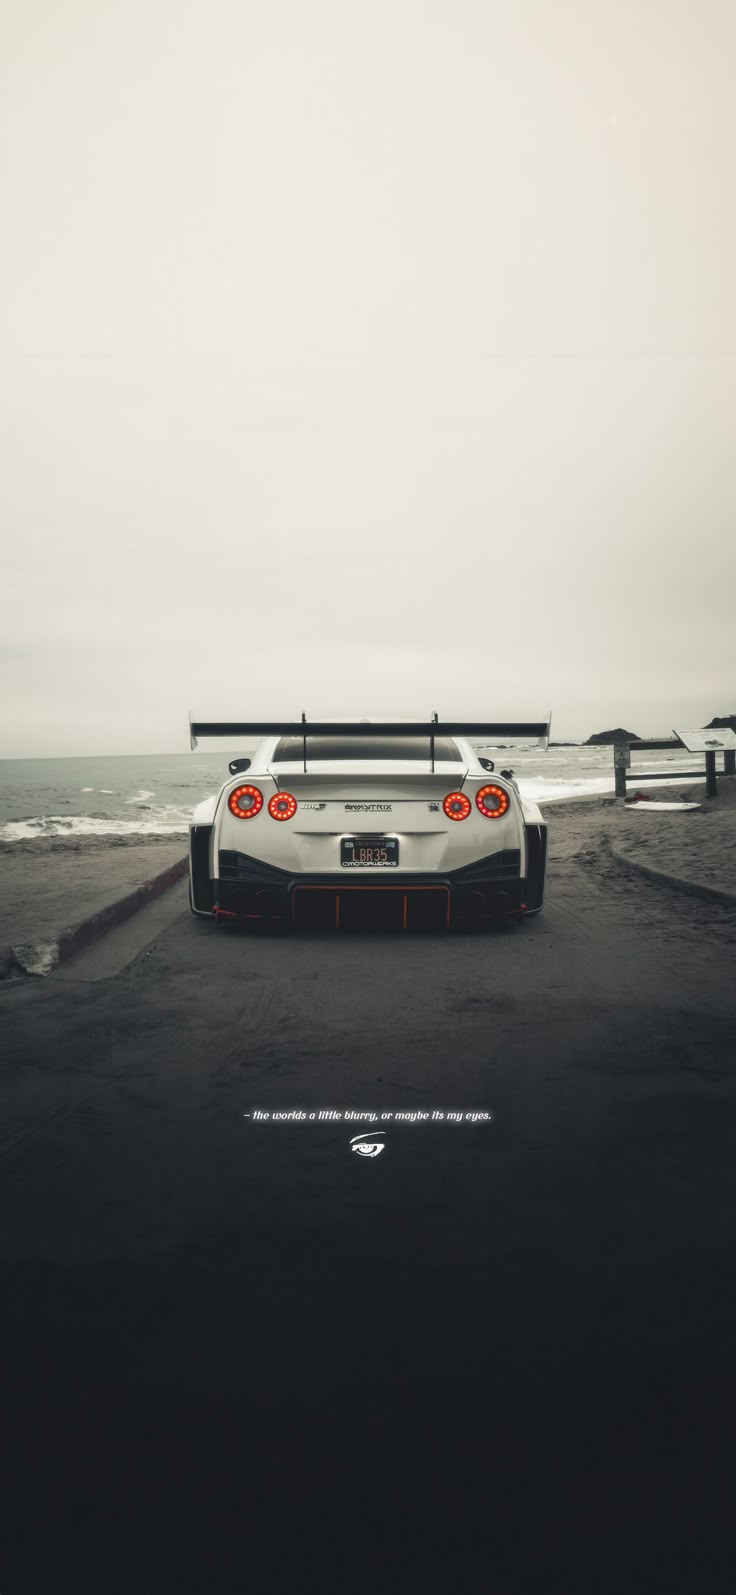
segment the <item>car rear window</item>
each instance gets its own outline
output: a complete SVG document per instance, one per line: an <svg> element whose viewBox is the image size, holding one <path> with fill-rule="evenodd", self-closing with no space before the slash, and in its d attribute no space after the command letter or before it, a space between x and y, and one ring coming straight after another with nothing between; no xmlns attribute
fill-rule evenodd
<svg viewBox="0 0 736 1595"><path fill-rule="evenodd" d="M405 760L428 761L430 756L430 737L389 737L379 734L350 737L313 737L307 734L307 762L350 760ZM304 748L303 738L294 736L281 739L274 750L273 763L302 761ZM453 738L440 736L434 739L434 760L462 763L462 756Z"/></svg>

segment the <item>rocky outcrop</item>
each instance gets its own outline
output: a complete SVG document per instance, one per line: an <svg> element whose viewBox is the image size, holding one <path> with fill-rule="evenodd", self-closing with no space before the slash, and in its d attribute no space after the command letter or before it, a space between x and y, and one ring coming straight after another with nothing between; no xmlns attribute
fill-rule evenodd
<svg viewBox="0 0 736 1595"><path fill-rule="evenodd" d="M635 734L620 727L614 729L593 734L589 737L584 745L609 745L621 742L636 742L642 740Z"/></svg>
<svg viewBox="0 0 736 1595"><path fill-rule="evenodd" d="M727 728L736 731L736 714L713 718L704 729L714 729L718 728L725 729Z"/></svg>

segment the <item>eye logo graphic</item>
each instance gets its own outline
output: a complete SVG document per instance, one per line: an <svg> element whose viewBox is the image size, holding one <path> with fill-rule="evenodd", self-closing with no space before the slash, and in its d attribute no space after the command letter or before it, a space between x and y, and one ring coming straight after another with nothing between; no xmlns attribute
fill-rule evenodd
<svg viewBox="0 0 736 1595"><path fill-rule="evenodd" d="M350 1144L352 1151L366 1157L375 1158L385 1149L385 1137L382 1132L372 1131L353 1137Z"/></svg>

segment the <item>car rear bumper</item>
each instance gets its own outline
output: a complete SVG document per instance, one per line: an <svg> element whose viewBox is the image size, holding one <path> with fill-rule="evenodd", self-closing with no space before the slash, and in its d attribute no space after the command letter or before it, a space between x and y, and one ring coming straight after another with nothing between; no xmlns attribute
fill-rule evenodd
<svg viewBox="0 0 736 1595"><path fill-rule="evenodd" d="M508 849L444 874L413 874L386 869L360 871L360 875L306 874L295 876L242 853L224 850L219 853L219 878L207 882L209 906L198 908L219 920L266 921L287 926L311 922L343 928L363 921L391 924L408 930L429 923L446 928L459 923L495 921L539 907L541 902L530 901L529 883L521 874L521 851Z"/></svg>

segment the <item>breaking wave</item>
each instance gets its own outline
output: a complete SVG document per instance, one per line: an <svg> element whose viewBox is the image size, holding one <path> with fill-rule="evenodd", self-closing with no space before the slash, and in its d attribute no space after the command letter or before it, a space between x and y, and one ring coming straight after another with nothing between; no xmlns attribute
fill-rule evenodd
<svg viewBox="0 0 736 1595"><path fill-rule="evenodd" d="M187 833L190 816L188 812L171 806L149 813L146 817L134 820L92 815L74 815L70 816L52 815L7 822L0 827L0 842L10 842L49 837L172 835Z"/></svg>
<svg viewBox="0 0 736 1595"><path fill-rule="evenodd" d="M579 780L556 778L519 776L517 783L522 796L536 803L544 803L591 796L601 796L615 791L614 776L583 777ZM680 772L663 778L657 783L666 789L673 784L682 785L684 780L687 785L687 772ZM632 771L629 775L631 781Z"/></svg>
<svg viewBox="0 0 736 1595"><path fill-rule="evenodd" d="M524 776L520 775L516 780L522 796L537 803L587 796L603 795L614 790L614 777L600 776L581 777L579 780L558 778Z"/></svg>

